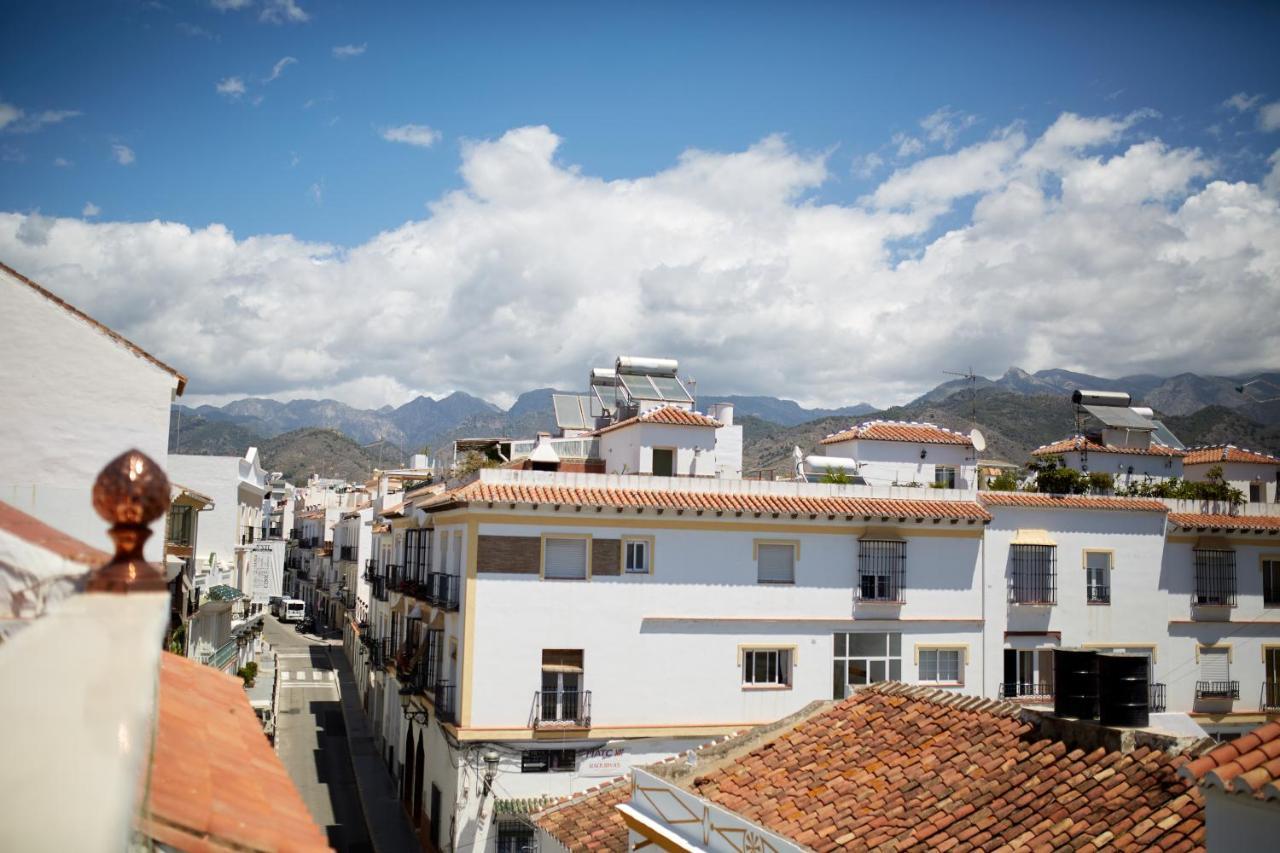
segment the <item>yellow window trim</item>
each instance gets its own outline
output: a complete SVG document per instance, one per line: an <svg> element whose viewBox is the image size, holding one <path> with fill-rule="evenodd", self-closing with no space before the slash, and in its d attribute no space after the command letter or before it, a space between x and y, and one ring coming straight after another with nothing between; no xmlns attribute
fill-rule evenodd
<svg viewBox="0 0 1280 853"><path fill-rule="evenodd" d="M1280 644L1262 644L1260 648L1261 658L1265 666L1267 651L1273 651L1280 650Z"/></svg>
<svg viewBox="0 0 1280 853"><path fill-rule="evenodd" d="M1196 649L1195 660L1197 663L1200 661L1201 651L1211 649L1226 649L1228 654L1228 662L1233 663L1233 644L1197 644Z"/></svg>
<svg viewBox="0 0 1280 853"><path fill-rule="evenodd" d="M792 669L798 665L798 646L794 644L756 643L738 644L737 649L737 664L740 669L744 664L746 651L756 651L761 650L770 651L774 650L781 651L785 650L790 652Z"/></svg>
<svg viewBox="0 0 1280 853"><path fill-rule="evenodd" d="M583 580L590 580L592 576L591 568L592 562L592 534L572 533L542 533L540 539L540 555L539 576L541 580L546 580L545 571L545 552L547 539L577 539L586 541L585 556L585 572ZM579 579L557 578L551 580L571 582Z"/></svg>
<svg viewBox="0 0 1280 853"><path fill-rule="evenodd" d="M1130 649L1150 649L1150 660L1153 665L1156 663L1158 645L1151 643L1128 643L1116 641L1107 643L1085 643L1080 645L1081 648L1088 649L1115 649L1119 648Z"/></svg>
<svg viewBox="0 0 1280 853"><path fill-rule="evenodd" d="M793 549L793 558L795 563L799 563L800 559L800 540L796 539L780 539L758 538L753 540L753 560L758 560L759 547L762 545L791 546Z"/></svg>
<svg viewBox="0 0 1280 853"><path fill-rule="evenodd" d="M1109 560L1108 571L1115 571L1115 549L1095 548L1084 548L1081 553L1081 568L1087 571L1088 563L1088 556L1091 554L1105 554L1109 555Z"/></svg>
<svg viewBox="0 0 1280 853"><path fill-rule="evenodd" d="M620 572L622 576L635 575L654 575L655 536L651 535L637 534L626 534L621 537L619 545L620 550L619 557ZM647 572L629 572L626 567L626 546L627 542L644 542L647 546Z"/></svg>
<svg viewBox="0 0 1280 853"><path fill-rule="evenodd" d="M925 650L930 651L963 651L963 663L967 666L970 661L970 645L966 643L960 644L916 643L913 649L913 663L918 667L920 652Z"/></svg>

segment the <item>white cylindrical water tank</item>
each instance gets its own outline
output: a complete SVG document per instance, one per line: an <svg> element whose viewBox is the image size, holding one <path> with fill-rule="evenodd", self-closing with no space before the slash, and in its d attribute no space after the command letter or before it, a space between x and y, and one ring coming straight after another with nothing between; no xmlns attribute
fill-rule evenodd
<svg viewBox="0 0 1280 853"><path fill-rule="evenodd" d="M1071 394L1073 403L1085 405L1128 407L1131 403L1131 397L1128 393L1108 391L1093 391L1078 389Z"/></svg>
<svg viewBox="0 0 1280 853"><path fill-rule="evenodd" d="M734 411L734 404L726 402L722 402L711 405L710 409L710 416L719 422L724 426L729 426L733 425Z"/></svg>

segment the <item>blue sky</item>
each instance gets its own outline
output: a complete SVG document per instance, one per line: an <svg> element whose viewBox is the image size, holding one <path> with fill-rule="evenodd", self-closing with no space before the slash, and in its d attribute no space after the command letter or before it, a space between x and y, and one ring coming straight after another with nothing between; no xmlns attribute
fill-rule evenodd
<svg viewBox="0 0 1280 853"><path fill-rule="evenodd" d="M975 138L1010 120L1046 125L1063 109L1092 114L1154 108L1165 117L1160 137L1173 143L1214 147L1234 156L1253 141L1218 140L1205 129L1229 118L1218 106L1231 93L1265 91L1280 97L1280 8L1274 4L891 4L532 4L338 3L296 0L307 21L263 22L262 2L222 12L210 2L7 3L7 58L0 76L0 99L26 111L73 110L82 114L30 134L5 136L6 162L0 162L0 208L77 216L89 200L112 219L224 223L239 236L280 232L349 246L424 213L424 202L457 185L459 141L494 137L512 127L545 123L564 139L560 157L604 178L641 176L668 166L686 149L735 150L778 132L800 150L835 150L823 199L853 199L874 183L851 170L854 157L883 149L895 133L919 134L918 119L943 106L981 117L962 137ZM404 124L427 125L441 135L430 149L386 142L379 131ZM1235 164L1242 177L1257 177L1268 150ZM217 93L215 85L230 78L242 79L246 93L235 99ZM131 148L136 160L124 168L112 158L115 144ZM365 48L362 54L339 60L331 52L342 44ZM286 56L294 58L273 82L263 82Z"/></svg>
<svg viewBox="0 0 1280 853"><path fill-rule="evenodd" d="M812 404L897 403L937 384L958 367L996 376L1012 365L1099 373L1239 373L1280 367L1280 4L711 4L438 4L309 0L104 0L95 3L9 2L2 13L7 58L0 72L0 257L189 374L191 403L248 396L329 397L368 407L461 389L503 403L532 386L578 387L587 368L623 353L677 357L707 390L780 395Z"/></svg>

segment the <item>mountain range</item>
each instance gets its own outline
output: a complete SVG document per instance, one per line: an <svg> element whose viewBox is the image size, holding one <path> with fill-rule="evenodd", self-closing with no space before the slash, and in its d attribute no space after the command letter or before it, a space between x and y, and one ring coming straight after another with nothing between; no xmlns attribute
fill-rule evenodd
<svg viewBox="0 0 1280 853"><path fill-rule="evenodd" d="M1014 367L995 380L979 376L948 381L902 406L879 410L866 402L838 408L806 408L791 400L766 396L699 394L701 402L731 402L744 429L744 468L759 469L785 464L794 445L812 449L820 438L865 415L908 420L927 420L966 431L976 422L988 439L988 456L1020 462L1032 448L1070 433L1073 423L1069 394L1077 389L1128 391L1137 403L1153 407L1186 443L1229 440L1275 451L1280 423L1280 373L1262 373L1241 377L1204 376L1187 372L1170 377L1141 374L1112 379L1058 369L1029 373ZM312 473L340 468L347 457L360 456L352 463L362 468L372 459L396 465L410 453L444 451L455 438L466 436L526 437L555 428L550 395L571 392L544 388L523 392L507 410L460 390L438 400L422 395L401 406L362 410L333 400L296 400L286 403L264 398L246 398L221 406L177 407L171 422L171 451L189 453L242 453L249 445L258 444L269 468L305 466L306 455L292 452L288 442L303 439L317 451L322 442L307 430L331 430L346 437L350 446L329 442L312 463Z"/></svg>

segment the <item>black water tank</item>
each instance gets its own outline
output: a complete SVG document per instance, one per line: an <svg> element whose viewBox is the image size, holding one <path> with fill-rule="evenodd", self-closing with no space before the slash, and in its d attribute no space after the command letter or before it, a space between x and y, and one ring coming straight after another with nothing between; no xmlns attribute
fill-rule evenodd
<svg viewBox="0 0 1280 853"><path fill-rule="evenodd" d="M1101 654L1097 656L1098 664L1099 707L1100 721L1104 726L1145 727L1149 722L1148 661L1145 656L1135 655Z"/></svg>
<svg viewBox="0 0 1280 853"><path fill-rule="evenodd" d="M1099 711L1098 653L1086 650L1054 649L1054 711L1056 715L1088 720L1097 719Z"/></svg>

